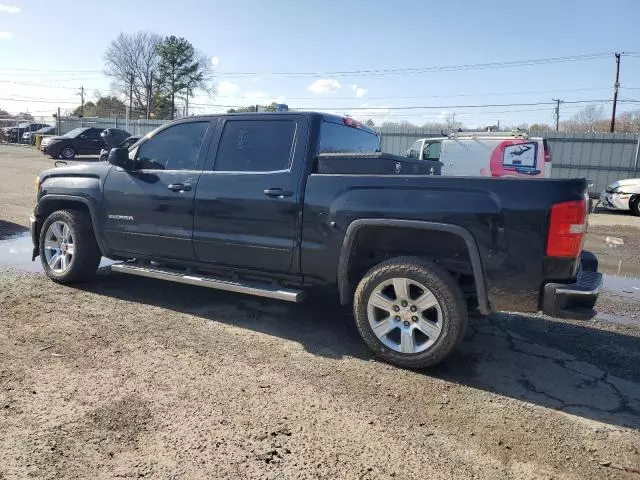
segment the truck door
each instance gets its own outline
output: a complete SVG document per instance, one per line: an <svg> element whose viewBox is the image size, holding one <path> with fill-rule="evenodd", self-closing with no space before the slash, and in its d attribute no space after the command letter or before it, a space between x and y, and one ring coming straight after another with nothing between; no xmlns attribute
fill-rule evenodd
<svg viewBox="0 0 640 480"><path fill-rule="evenodd" d="M194 195L212 133L209 121L188 121L175 124L159 131L142 143L131 155L135 161L133 170L125 170L113 166L105 181L103 196L104 232L108 248L123 253L149 255L158 258L194 260L194 252L192 244Z"/></svg>
<svg viewBox="0 0 640 480"><path fill-rule="evenodd" d="M299 247L298 235L301 220L302 184L308 129L306 118L299 115L275 115L263 114L260 118L235 116L221 122L196 191L194 227L194 246L197 259L205 262L249 269L286 273L292 270L294 253Z"/></svg>

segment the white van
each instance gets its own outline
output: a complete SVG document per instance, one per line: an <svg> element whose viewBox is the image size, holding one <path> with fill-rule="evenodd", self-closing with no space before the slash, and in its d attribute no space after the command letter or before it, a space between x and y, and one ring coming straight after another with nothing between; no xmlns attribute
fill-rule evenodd
<svg viewBox="0 0 640 480"><path fill-rule="evenodd" d="M528 138L527 134L520 132L463 132L440 138L426 138L417 140L407 152L406 156L422 160L436 160L442 163L441 176L481 176L537 178L551 178L551 157L547 141L539 137Z"/></svg>

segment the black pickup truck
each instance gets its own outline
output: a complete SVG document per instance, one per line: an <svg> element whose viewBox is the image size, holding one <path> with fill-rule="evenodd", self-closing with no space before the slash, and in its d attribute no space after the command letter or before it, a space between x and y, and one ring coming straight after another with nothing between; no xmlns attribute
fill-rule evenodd
<svg viewBox="0 0 640 480"><path fill-rule="evenodd" d="M96 272L101 256L120 261L110 267L114 271L297 302L311 289L338 292L342 304L352 304L357 327L367 345L388 362L407 367L427 367L444 359L464 334L469 308L487 314L498 309L579 318L590 317L602 280L595 257L582 250L587 221L586 180L531 180L439 176L422 162L380 153L377 134L352 119L317 113L293 113L220 115L188 118L163 126L128 149L112 149L107 163L70 166L43 171L37 179L37 204L31 220L34 260L39 254L46 274L57 283L84 281Z"/></svg>

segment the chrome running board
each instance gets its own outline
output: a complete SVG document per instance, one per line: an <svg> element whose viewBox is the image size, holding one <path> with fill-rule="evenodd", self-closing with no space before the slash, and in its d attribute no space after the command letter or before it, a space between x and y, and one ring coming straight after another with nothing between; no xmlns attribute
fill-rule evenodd
<svg viewBox="0 0 640 480"><path fill-rule="evenodd" d="M195 273L187 273L167 268L154 265L143 265L128 263L114 263L110 267L112 271L145 277L165 280L221 290L258 296L293 302L302 302L305 292L298 290L283 288L276 285L251 282L235 281L205 276Z"/></svg>

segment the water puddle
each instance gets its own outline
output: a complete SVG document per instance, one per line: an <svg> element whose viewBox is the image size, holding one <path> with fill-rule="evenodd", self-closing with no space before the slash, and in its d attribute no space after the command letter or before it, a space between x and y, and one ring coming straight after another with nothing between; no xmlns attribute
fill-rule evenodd
<svg viewBox="0 0 640 480"><path fill-rule="evenodd" d="M24 272L39 273L44 272L39 257L35 261L31 261L32 251L33 247L30 234L26 233L0 241L0 267L10 267ZM100 268L110 265L115 262L103 257L100 263Z"/></svg>
<svg viewBox="0 0 640 480"><path fill-rule="evenodd" d="M640 300L640 279L634 276L629 277L607 274L603 274L603 289L616 293L623 297L632 298Z"/></svg>

